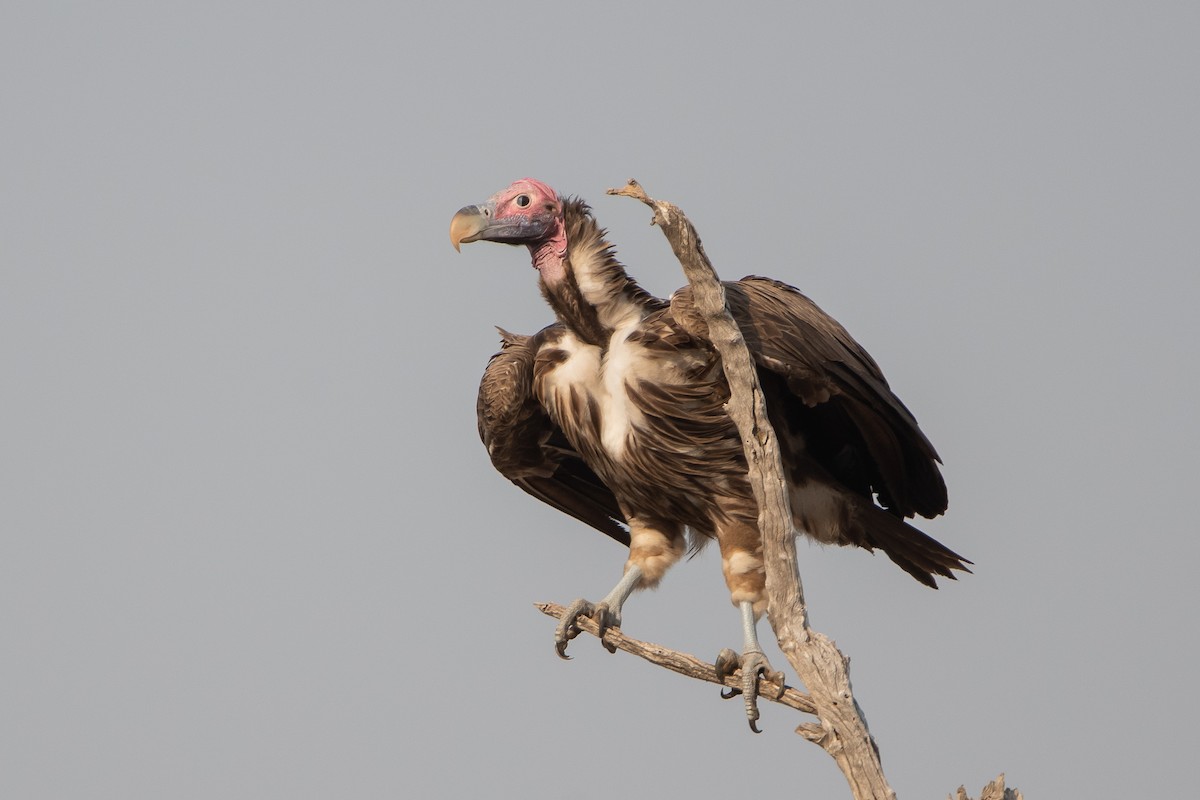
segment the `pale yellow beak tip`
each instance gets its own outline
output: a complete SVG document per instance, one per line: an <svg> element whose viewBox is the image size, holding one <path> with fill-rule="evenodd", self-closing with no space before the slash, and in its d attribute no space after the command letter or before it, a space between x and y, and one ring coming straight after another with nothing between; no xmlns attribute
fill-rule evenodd
<svg viewBox="0 0 1200 800"><path fill-rule="evenodd" d="M488 218L482 214L470 209L464 209L456 213L451 222L449 234L452 244L457 252L461 252L461 244L473 241L487 226Z"/></svg>

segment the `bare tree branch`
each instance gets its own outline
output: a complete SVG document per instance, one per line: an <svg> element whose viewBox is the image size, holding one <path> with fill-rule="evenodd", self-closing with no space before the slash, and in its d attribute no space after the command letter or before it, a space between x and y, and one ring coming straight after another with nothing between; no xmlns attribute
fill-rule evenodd
<svg viewBox="0 0 1200 800"><path fill-rule="evenodd" d="M1023 796L1019 790L1005 788L1005 776L1002 772L998 777L984 788L978 800L1023 800ZM954 796L948 796L948 800L970 800L964 787L960 786Z"/></svg>
<svg viewBox="0 0 1200 800"><path fill-rule="evenodd" d="M660 645L644 642L627 636L618 628L610 628L606 630L603 641L619 649L685 676L735 689L741 689L741 681L734 676L728 676L723 680L719 679L715 666L688 654L666 648ZM809 696L792 687L785 687L782 695L778 684L764 681L762 685L766 698L805 713L816 714L816 707ZM534 606L548 616L560 619L566 610L563 606L552 603L538 603ZM578 628L592 635L597 635L599 627L592 618L582 615L577 620Z"/></svg>

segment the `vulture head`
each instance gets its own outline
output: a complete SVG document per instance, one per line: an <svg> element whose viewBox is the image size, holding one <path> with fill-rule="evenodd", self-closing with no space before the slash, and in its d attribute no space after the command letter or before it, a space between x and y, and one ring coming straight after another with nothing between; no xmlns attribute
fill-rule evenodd
<svg viewBox="0 0 1200 800"><path fill-rule="evenodd" d="M463 243L486 241L528 246L533 258L533 266L546 274L560 271L567 247L562 200L553 189L538 180L526 178L515 182L483 203L464 207L457 212L451 221L450 240L457 251Z"/></svg>
<svg viewBox="0 0 1200 800"><path fill-rule="evenodd" d="M452 243L457 251L461 244L482 240L533 247L544 241L562 233L563 205L557 194L549 186L539 181L527 178L519 180L481 204L467 206L459 210L452 219L450 233Z"/></svg>

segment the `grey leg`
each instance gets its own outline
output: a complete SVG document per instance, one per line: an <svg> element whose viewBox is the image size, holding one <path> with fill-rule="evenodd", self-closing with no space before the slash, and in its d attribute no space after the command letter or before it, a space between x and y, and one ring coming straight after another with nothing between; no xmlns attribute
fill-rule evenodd
<svg viewBox="0 0 1200 800"><path fill-rule="evenodd" d="M739 605L742 614L743 632L743 651L740 656L727 648L721 651L715 664L718 675L724 678L741 669L741 689L722 690L722 697L729 699L741 693L744 698L747 717L752 731L759 733L756 723L760 716L757 708L758 682L760 676L784 686L784 675L772 668L762 651L757 633L753 602L743 601Z"/></svg>
<svg viewBox="0 0 1200 800"><path fill-rule="evenodd" d="M566 648L569 641L577 636L580 631L576 623L577 618L581 615L594 619L600 627L599 636L608 652L615 653L616 648L603 640L604 632L610 627L620 627L622 607L641 579L643 572L638 565L634 564L629 566L622 578L600 603L593 604L582 598L575 600L564 612L555 633L556 651L561 658L568 659Z"/></svg>

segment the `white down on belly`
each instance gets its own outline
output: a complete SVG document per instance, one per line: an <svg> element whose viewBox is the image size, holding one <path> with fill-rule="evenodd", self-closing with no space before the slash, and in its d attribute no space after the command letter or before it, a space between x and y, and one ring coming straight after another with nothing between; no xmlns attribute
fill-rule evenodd
<svg viewBox="0 0 1200 800"><path fill-rule="evenodd" d="M570 408L569 397L572 388L590 399L599 410L601 444L608 455L616 461L624 457L631 439L644 419L643 412L633 403L628 394L627 387L639 381L661 377L662 368L657 366L640 345L628 343L628 337L638 325L636 321L621 327L612 334L607 352L602 355L599 347L581 341L569 333L555 344L567 354L567 358L547 376L545 384L550 404L559 410L560 424L566 426L571 422L562 416Z"/></svg>

